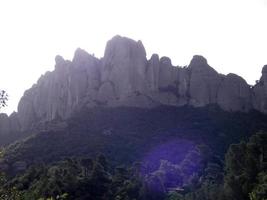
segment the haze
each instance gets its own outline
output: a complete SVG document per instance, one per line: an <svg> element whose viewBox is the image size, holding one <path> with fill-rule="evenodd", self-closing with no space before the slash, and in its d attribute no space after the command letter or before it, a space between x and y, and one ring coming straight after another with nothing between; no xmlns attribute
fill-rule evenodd
<svg viewBox="0 0 267 200"><path fill-rule="evenodd" d="M154 53L171 58L173 65L183 66L188 64L193 55L200 54L207 58L209 64L219 72L226 74L232 72L241 76L247 80L250 85L260 78L262 65L267 64L267 0L261 0L178 0L151 1L137 0L133 1L127 0L118 0L112 1L99 0L95 1L81 0L70 1L64 0L42 0L7 1L1 0L0 5L0 66L1 70L0 89L5 89L9 94L10 98L7 108L0 110L9 114L17 108L18 102L24 91L32 86L43 73L54 68L54 58L58 53L67 59L72 59L75 49L79 47L99 57L103 56L105 45L110 38L118 34L142 41L146 49L148 58Z"/></svg>

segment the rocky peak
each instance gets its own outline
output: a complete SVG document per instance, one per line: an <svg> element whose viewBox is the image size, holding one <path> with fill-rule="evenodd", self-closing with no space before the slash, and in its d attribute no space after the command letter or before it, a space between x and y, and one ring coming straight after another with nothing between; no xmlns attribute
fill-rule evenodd
<svg viewBox="0 0 267 200"><path fill-rule="evenodd" d="M112 38L112 39L108 41L105 49L104 58L107 59L111 57L109 56L124 57L130 57L138 55L144 56L145 57L146 56L146 52L144 47L141 41L140 40L136 42L136 41L129 38L117 35Z"/></svg>
<svg viewBox="0 0 267 200"><path fill-rule="evenodd" d="M176 68L172 66L172 64L171 59L165 56L161 58L160 59L159 63L160 61L159 76L159 88L164 90L164 89L172 87L172 88L175 87L175 80L177 80L177 76L178 77Z"/></svg>
<svg viewBox="0 0 267 200"><path fill-rule="evenodd" d="M211 67L208 64L206 59L202 56L201 56L195 55L197 56L194 56L190 63L188 67L188 69L190 72L190 84L189 91L190 99L189 104L195 106L204 106L210 104L215 104L217 101L217 92L219 88L221 80L221 76Z"/></svg>
<svg viewBox="0 0 267 200"><path fill-rule="evenodd" d="M162 104L176 106L186 105L197 106L205 106L211 104L216 104L226 111L248 111L253 108L267 114L267 65L263 67L262 74L261 83L251 88L244 79L234 74L222 75L218 73L211 67L203 56L197 55L193 57L188 67L182 68L172 66L171 59L167 57L160 57L154 53L148 61L146 58L146 51L141 41L135 41L126 37L116 36L109 40L105 49L104 57L101 60L79 48L75 51L74 58L70 61L65 60L60 56L56 56L55 70L47 73L38 80L37 84L27 91L21 99L18 108L18 113L13 117L23 129L28 129L34 124L53 120L58 118L63 119L67 119L77 108L85 106L89 107L104 106L127 106L144 107L148 108ZM1 127L8 127L5 124ZM3 117L3 121L7 121Z"/></svg>
<svg viewBox="0 0 267 200"><path fill-rule="evenodd" d="M261 111L262 112L267 113L267 65L264 65L262 69L262 75L260 79L259 83L256 84L253 88L253 107L256 109Z"/></svg>
<svg viewBox="0 0 267 200"><path fill-rule="evenodd" d="M149 61L155 62L159 62L159 55L157 54L152 54L152 55Z"/></svg>
<svg viewBox="0 0 267 200"><path fill-rule="evenodd" d="M199 73L209 73L218 74L215 69L214 69L210 66L209 65L205 57L198 55L194 55L188 67L189 70L192 71Z"/></svg>
<svg viewBox="0 0 267 200"><path fill-rule="evenodd" d="M225 110L232 111L248 111L252 108L251 97L251 91L250 87L245 80L241 77L235 74L231 73L224 77L224 78L222 82L218 91L217 101L220 106Z"/></svg>
<svg viewBox="0 0 267 200"><path fill-rule="evenodd" d="M60 70L65 67L66 63L66 62L62 56L58 55L55 57L55 70Z"/></svg>
<svg viewBox="0 0 267 200"><path fill-rule="evenodd" d="M88 53L84 50L80 48L77 48L75 52L72 61L74 67L82 67L86 68L88 64L89 65L93 65L94 63L95 62L100 61L92 55Z"/></svg>
<svg viewBox="0 0 267 200"><path fill-rule="evenodd" d="M59 65L63 65L65 62L64 58L62 56L58 55L55 57L55 60L56 66Z"/></svg>
<svg viewBox="0 0 267 200"><path fill-rule="evenodd" d="M194 55L189 65L191 67L198 67L207 66L208 64L206 58L205 58L202 56L198 55Z"/></svg>
<svg viewBox="0 0 267 200"><path fill-rule="evenodd" d="M172 67L172 63L170 58L165 56L163 57L161 57L160 60L160 64L168 67Z"/></svg>
<svg viewBox="0 0 267 200"><path fill-rule="evenodd" d="M146 54L145 50L141 41L137 42L131 39L124 37L119 36L115 36L108 42L106 47L104 56L103 61L102 82L106 82L108 81L113 83L114 89L119 98L123 98L136 91L142 92L147 89L146 83L146 79L145 74L147 62L146 58Z"/></svg>
<svg viewBox="0 0 267 200"><path fill-rule="evenodd" d="M263 65L262 71L262 75L260 80L267 83L267 65L265 65L264 67Z"/></svg>
<svg viewBox="0 0 267 200"><path fill-rule="evenodd" d="M262 74L267 74L267 65L264 65L262 69Z"/></svg>

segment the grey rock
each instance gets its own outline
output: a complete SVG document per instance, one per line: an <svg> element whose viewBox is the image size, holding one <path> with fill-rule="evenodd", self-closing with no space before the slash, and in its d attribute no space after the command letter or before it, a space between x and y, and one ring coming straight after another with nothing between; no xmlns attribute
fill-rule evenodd
<svg viewBox="0 0 267 200"><path fill-rule="evenodd" d="M157 105L166 105L177 106L178 100L177 96L173 93L169 91L164 92L162 91L163 92L159 92L151 94L150 93L150 97L156 102L157 102Z"/></svg>
<svg viewBox="0 0 267 200"><path fill-rule="evenodd" d="M118 106L132 107L145 108L151 108L156 106L159 105L156 101L149 96L145 94L142 94L137 92L131 96L125 97L116 102L112 102L111 106L117 107Z"/></svg>
<svg viewBox="0 0 267 200"><path fill-rule="evenodd" d="M178 73L177 87L178 91L178 105L181 106L188 104L190 99L189 95L190 79L190 74L188 69L184 67L185 68L178 68L179 72Z"/></svg>
<svg viewBox="0 0 267 200"><path fill-rule="evenodd" d="M138 91L144 93L147 89L146 79L145 72L147 63L145 50L141 41L136 42L136 41L120 36L116 36L109 41L108 42L105 51L103 61L102 82L111 81L114 85L115 92L120 99L126 97L134 92Z"/></svg>
<svg viewBox="0 0 267 200"><path fill-rule="evenodd" d="M261 112L266 113L267 113L267 65L265 65L262 70L262 75L259 81L253 88L253 94L252 98L253 108Z"/></svg>
<svg viewBox="0 0 267 200"><path fill-rule="evenodd" d="M222 77L212 68L208 65L207 61L204 57L200 56L194 56L188 68L190 72L189 92L189 96L190 100L189 104L197 107L202 106L204 106L210 104L215 104L217 100L217 93Z"/></svg>
<svg viewBox="0 0 267 200"><path fill-rule="evenodd" d="M251 101L251 91L249 86L243 78L234 74L228 74L224 79L221 84L218 93L218 98L217 102L219 106L225 110L230 111L248 111L252 108Z"/></svg>
<svg viewBox="0 0 267 200"><path fill-rule="evenodd" d="M107 105L111 102L115 101L116 99L116 95L117 97L116 93L114 83L110 81L106 81L108 82L103 83L100 88L97 95L97 99L98 103L100 103L102 105Z"/></svg>
<svg viewBox="0 0 267 200"><path fill-rule="evenodd" d="M23 130L29 129L40 122L47 122L57 119L66 119L75 111L84 107L109 106L126 106L150 108L161 105L167 105L178 106L189 105L198 107L212 104L216 104L226 111L249 111L253 108L267 114L267 66L263 67L261 80L252 88L239 76L232 74L225 76L218 73L217 71L210 67L205 58L201 56L194 56L188 67L176 67L172 65L170 58L166 57L159 58L158 54L153 54L149 60L146 59L146 52L141 41L135 41L126 37L114 36L107 44L103 58L98 59L81 49L76 50L72 61L65 60L60 56L56 56L55 61L55 71L44 74L32 88L26 91L20 101L18 107L18 112L8 118L5 116L0 116L0 132L6 133L14 127L14 130L22 129Z"/></svg>
<svg viewBox="0 0 267 200"><path fill-rule="evenodd" d="M0 113L0 136L10 136L15 133L19 132L21 128L18 120L17 113L14 112L8 117L6 114Z"/></svg>
<svg viewBox="0 0 267 200"><path fill-rule="evenodd" d="M18 116L20 124L23 130L31 127L34 122L39 121L50 121L57 118L64 119L71 115L75 108L79 106L83 102L85 97L88 97L88 91L93 94L92 90L97 90L100 84L100 75L99 60L81 49L77 49L72 62L65 60L60 56L56 56L55 61L56 63L54 72L49 72L42 76L38 81L30 90L25 92L18 106Z"/></svg>
<svg viewBox="0 0 267 200"><path fill-rule="evenodd" d="M3 113L1 113L0 116L0 135L5 135L9 134L10 130L10 121L7 115Z"/></svg>
<svg viewBox="0 0 267 200"><path fill-rule="evenodd" d="M151 91L158 91L159 85L159 71L160 67L159 56L157 54L153 54L148 62L148 64L146 72L146 78L148 86L148 89Z"/></svg>
<svg viewBox="0 0 267 200"><path fill-rule="evenodd" d="M170 58L166 57L162 57L160 60L159 78L159 88L162 89L170 88L175 88L176 86L176 82L178 78L178 69L175 67L173 67L171 62Z"/></svg>

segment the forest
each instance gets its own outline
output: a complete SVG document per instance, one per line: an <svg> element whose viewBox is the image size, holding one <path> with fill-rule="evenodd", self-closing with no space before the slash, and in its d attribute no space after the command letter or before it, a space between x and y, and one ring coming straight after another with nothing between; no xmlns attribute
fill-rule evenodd
<svg viewBox="0 0 267 200"><path fill-rule="evenodd" d="M85 200L202 200L265 200L267 195L267 139L266 116L257 112L245 113L231 113L212 107L199 108L183 107L179 108L169 107L159 107L154 109L112 108L100 108L81 111L68 120L63 128L58 128L55 124L64 123L59 120L46 125L47 129L39 130L23 139L17 140L2 148L0 161L1 175L0 197L4 200L50 200L54 199Z"/></svg>
<svg viewBox="0 0 267 200"><path fill-rule="evenodd" d="M243 200L265 200L267 196L267 134L261 132L252 136L247 143L243 141L237 144L232 144L229 148L225 156L225 162L218 157L205 145L199 146L188 152L180 164L174 164L166 160L161 160L158 169L153 171L144 163L135 163L130 166L111 166L104 155L99 155L94 159L89 158L75 159L65 159L49 165L44 163L32 166L24 172L16 176L11 178L2 173L1 176L1 183L0 196L2 200L55 199L71 199L84 200L89 199L104 200L108 199L123 200L203 200L211 200L215 199L224 200L234 199Z"/></svg>

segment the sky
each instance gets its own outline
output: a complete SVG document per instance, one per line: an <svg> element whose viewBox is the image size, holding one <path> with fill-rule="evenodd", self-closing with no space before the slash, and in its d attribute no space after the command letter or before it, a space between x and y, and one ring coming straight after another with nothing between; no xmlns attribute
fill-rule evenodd
<svg viewBox="0 0 267 200"><path fill-rule="evenodd" d="M142 41L146 49L148 59L154 53L171 58L173 65L187 66L194 54L202 55L207 58L209 64L221 74L235 73L243 77L250 85L260 78L263 65L267 64L267 0L22 0L0 0L0 89L6 90L9 95L8 107L0 110L8 114L17 109L17 105L25 90L30 88L37 81L39 77L47 71L53 71L55 63L54 59L56 55L61 55L66 59L72 60L75 50L79 47L98 57L103 57L106 42L114 36L119 35Z"/></svg>

